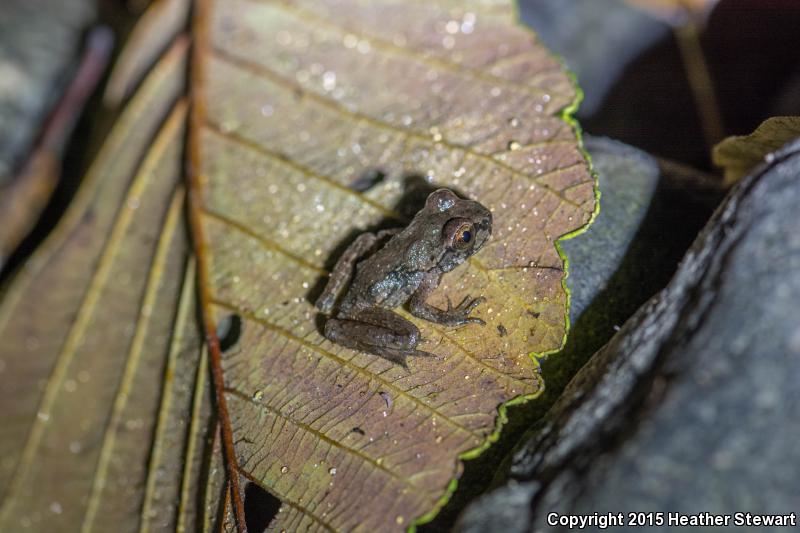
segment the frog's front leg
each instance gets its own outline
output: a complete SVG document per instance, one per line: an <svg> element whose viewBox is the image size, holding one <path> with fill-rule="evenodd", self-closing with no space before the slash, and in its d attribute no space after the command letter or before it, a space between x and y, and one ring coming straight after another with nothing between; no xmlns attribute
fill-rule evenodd
<svg viewBox="0 0 800 533"><path fill-rule="evenodd" d="M428 296L439 284L441 277L441 273L428 273L423 279L418 288L409 301L409 311L415 316L435 323L453 327L461 326L469 323L486 324L482 319L475 317L470 317L469 313L478 305L485 301L485 297L472 298L467 295L454 309L448 297L448 308L443 310L426 303Z"/></svg>
<svg viewBox="0 0 800 533"><path fill-rule="evenodd" d="M431 354L416 349L420 336L419 329L411 322L389 310L377 307L371 307L341 318L329 318L325 324L324 331L325 337L338 344L349 348L374 354L407 368L406 356L431 356Z"/></svg>
<svg viewBox="0 0 800 533"><path fill-rule="evenodd" d="M329 280L323 292L317 300L315 304L318 309L324 313L330 313L343 288L348 284L353 275L355 263L371 250L380 241L401 231L400 229L380 230L376 233L363 233L350 244L339 259L330 275Z"/></svg>

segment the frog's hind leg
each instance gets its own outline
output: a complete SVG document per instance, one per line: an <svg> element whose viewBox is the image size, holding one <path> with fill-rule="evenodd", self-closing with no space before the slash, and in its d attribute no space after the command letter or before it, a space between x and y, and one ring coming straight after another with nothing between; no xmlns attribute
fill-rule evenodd
<svg viewBox="0 0 800 533"><path fill-rule="evenodd" d="M416 325L397 314L389 310L381 308L370 308L356 313L346 318L329 318L325 324L324 333L329 340L346 347L380 356L388 360L407 368L407 356L432 356L432 354L416 349L421 335Z"/></svg>

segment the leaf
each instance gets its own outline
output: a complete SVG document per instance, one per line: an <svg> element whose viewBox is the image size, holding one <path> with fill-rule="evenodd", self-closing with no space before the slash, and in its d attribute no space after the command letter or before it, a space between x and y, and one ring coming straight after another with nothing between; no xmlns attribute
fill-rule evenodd
<svg viewBox="0 0 800 533"><path fill-rule="evenodd" d="M95 88L108 64L113 42L113 38L110 29L100 26L89 33L81 62L69 85L52 111L25 163L10 183L0 183L0 269L6 268L6 261L36 225L61 178L61 163L66 145L87 100Z"/></svg>
<svg viewBox="0 0 800 533"><path fill-rule="evenodd" d="M191 0L156 0L148 6L131 33L127 43L121 52L107 83L103 98L105 104L113 108L118 106L129 94L158 57L174 38L176 34L182 31L186 23L187 13L191 5Z"/></svg>
<svg viewBox="0 0 800 533"><path fill-rule="evenodd" d="M240 0L199 3L196 26L190 147L191 214L205 327L217 391L222 445L232 477L231 510L242 528L240 473L284 502L271 528L388 530L405 527L442 504L462 468L457 458L477 453L497 436L498 406L515 398L530 398L542 390L536 366L528 354L557 351L566 335L564 268L555 240L587 225L595 210L595 186L568 118L577 96L569 76L528 31L516 25L511 3L498 2L468 10L446 3L277 2ZM341 348L320 336L312 300L338 250L357 234L382 224L402 224L412 210L398 209L416 175L428 186L449 186L493 209L495 224L493 239L475 258L446 276L429 301L438 306L472 293L489 299L476 313L488 323L451 331L414 318L425 340L420 347L439 358L410 360L408 371L375 356ZM241 338L223 354L215 335L220 322L234 316L242 321ZM353 188L375 174L383 178L362 194Z"/></svg>
<svg viewBox="0 0 800 533"><path fill-rule="evenodd" d="M183 220L182 151L187 102L178 98L183 89L188 41L178 40L155 67L121 117L81 185L80 191L58 228L12 281L0 307L0 328L4 341L0 354L0 415L3 421L0 431L0 531L137 531L192 520L199 467L188 452L204 444L206 431L201 399L209 395L200 361L200 338L193 315L194 279L187 264L188 242Z"/></svg>
<svg viewBox="0 0 800 533"><path fill-rule="evenodd" d="M765 157L791 140L800 137L800 117L772 117L766 120L750 135L729 137L713 147L712 158L714 165L723 168L725 172L725 183L730 184L735 183L764 161Z"/></svg>

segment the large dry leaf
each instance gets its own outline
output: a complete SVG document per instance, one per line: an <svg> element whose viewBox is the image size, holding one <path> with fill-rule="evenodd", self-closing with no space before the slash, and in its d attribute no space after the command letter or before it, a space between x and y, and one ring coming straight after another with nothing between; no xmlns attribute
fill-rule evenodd
<svg viewBox="0 0 800 533"><path fill-rule="evenodd" d="M572 127L562 116L576 101L575 87L558 62L515 20L512 5L499 1L468 8L457 3L228 0L200 2L196 24L191 131L192 213L206 331L217 376L223 450L227 450L229 466L278 497L284 504L271 526L277 529L388 530L405 527L440 505L461 468L459 456L482 449L496 434L499 405L514 398L534 396L542 389L532 354L558 350L565 336L567 298L563 287L564 267L555 240L586 225L595 210L594 185ZM488 323L452 330L412 318L423 333L421 348L439 357L410 359L409 371L378 357L342 348L322 338L312 301L333 258L356 234L383 224L403 225L405 211L396 207L416 175L432 186L448 186L492 209L495 233L487 246L469 262L446 276L429 301L441 307L468 294L488 299L475 313ZM232 315L242 318L241 338L222 357L214 336L218 323ZM243 521L237 475L232 486L233 514ZM370 175L383 177L363 195L353 188Z"/></svg>
<svg viewBox="0 0 800 533"><path fill-rule="evenodd" d="M175 524L193 524L197 518L196 495L207 454L204 448L210 413L206 372L200 363L201 341L195 318L195 286L192 268L187 266L188 240L184 222L182 168L186 101L179 100L184 84L188 42L180 39L160 60L124 113L83 182L77 198L54 234L15 277L0 307L0 332L5 340L0 351L0 454L2 461L0 471L0 531L108 531L175 530Z"/></svg>

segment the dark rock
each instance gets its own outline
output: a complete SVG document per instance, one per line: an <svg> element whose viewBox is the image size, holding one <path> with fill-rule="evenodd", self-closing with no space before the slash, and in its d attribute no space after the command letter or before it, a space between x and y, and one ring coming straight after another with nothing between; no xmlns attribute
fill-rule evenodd
<svg viewBox="0 0 800 533"><path fill-rule="evenodd" d="M541 418L557 399L568 382L596 351L604 345L639 307L668 283L684 254L723 196L719 180L712 180L692 169L654 158L640 150L607 138L586 136L584 141L598 176L601 194L601 209L596 219L586 232L560 244L569 262L569 275L566 282L570 293L570 330L566 344L561 351L542 360L542 370L546 385L544 394L535 401L519 408L529 425ZM505 472L501 470L495 478L503 479Z"/></svg>
<svg viewBox="0 0 800 533"><path fill-rule="evenodd" d="M3 0L0 19L0 185L16 172L28 153L47 115L68 82L70 71L76 64L83 31L95 17L95 2L91 0Z"/></svg>
<svg viewBox="0 0 800 533"><path fill-rule="evenodd" d="M580 85L585 93L578 115L580 117L591 116L600 106L605 96L627 66L644 51L669 35L671 30L667 24L653 18L646 13L619 0L520 0L519 5L521 19L535 30L543 42L553 51L563 57L568 67L576 73Z"/></svg>
<svg viewBox="0 0 800 533"><path fill-rule="evenodd" d="M585 148L592 158L593 167L597 175L602 195L600 213L584 234L561 243L561 247L569 259L570 269L567 284L571 294L570 321L575 322L585 309L606 286L613 274L619 267L650 206L660 178L660 170L655 160L647 154L628 145L606 138L587 135L584 140Z"/></svg>
<svg viewBox="0 0 800 533"><path fill-rule="evenodd" d="M661 511L666 512L731 514L737 512L788 514L797 510L800 499L800 481L793 466L800 463L800 423L796 415L800 407L800 336L796 314L800 283L800 140L775 153L767 164L734 188L690 250L669 285L636 313L601 351L577 374L543 422L536 427L514 458L512 481L475 502L459 520L459 531L495 530L500 523L504 532L554 530L546 522L547 513L576 514Z"/></svg>

